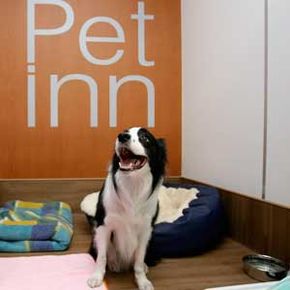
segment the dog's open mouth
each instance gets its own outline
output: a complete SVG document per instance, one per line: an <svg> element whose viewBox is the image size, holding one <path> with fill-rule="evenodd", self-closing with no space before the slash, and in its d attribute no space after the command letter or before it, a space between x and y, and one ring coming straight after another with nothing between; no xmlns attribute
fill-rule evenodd
<svg viewBox="0 0 290 290"><path fill-rule="evenodd" d="M140 169L146 164L147 158L144 156L140 155L136 155L131 151L128 149L124 147L123 147L119 149L119 159L120 157L119 165L121 170L127 171L131 171L135 170Z"/></svg>

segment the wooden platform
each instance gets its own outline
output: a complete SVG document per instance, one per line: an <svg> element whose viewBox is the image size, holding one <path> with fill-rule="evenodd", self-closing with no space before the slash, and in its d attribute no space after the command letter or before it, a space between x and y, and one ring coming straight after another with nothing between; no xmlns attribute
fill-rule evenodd
<svg viewBox="0 0 290 290"><path fill-rule="evenodd" d="M149 276L154 285L156 290L160 289L173 290L200 290L205 288L237 284L253 283L256 282L243 273L241 260L244 255L253 251L229 238L226 238L217 248L202 255L189 258L171 259L163 259L157 266L150 268ZM74 212L74 234L71 246L68 251L62 252L20 254L21 256L30 255L36 255L81 253L88 252L91 240L91 235L89 227L85 217L79 210L79 202L87 193L99 189L100 184L95 181L89 182L57 181L54 185L50 181L36 182L31 182L27 181L19 182L0 182L0 199L1 204L10 199L21 199L37 201L52 200L60 199L71 204ZM106 280L109 290L128 290L137 289L134 281L133 272L119 274L107 273ZM8 257L19 256L19 254L14 254L0 253L0 257Z"/></svg>

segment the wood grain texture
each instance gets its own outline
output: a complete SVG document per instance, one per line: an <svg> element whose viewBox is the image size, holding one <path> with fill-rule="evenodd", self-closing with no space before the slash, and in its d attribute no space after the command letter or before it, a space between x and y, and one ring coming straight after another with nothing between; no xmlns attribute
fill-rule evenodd
<svg viewBox="0 0 290 290"><path fill-rule="evenodd" d="M224 205L226 209L228 217L230 234L231 237L253 249L261 253L271 255L286 261L290 263L290 228L289 224L290 210L287 208L266 202L262 200L257 200L249 197L231 193L225 190L221 190Z"/></svg>
<svg viewBox="0 0 290 290"><path fill-rule="evenodd" d="M84 179L80 180L66 179L60 180L4 180L0 181L0 202L2 203L8 200L20 199L22 198L28 201L32 201L39 202L37 201L60 200L69 203L73 211L79 213L81 208L79 206L82 199L85 195L101 189L104 179Z"/></svg>
<svg viewBox="0 0 290 290"><path fill-rule="evenodd" d="M259 199L225 190L226 189L219 189L225 210L227 215L228 225L228 232L229 236L252 249L260 253L274 256L290 263L290 208L272 203ZM197 182L183 178L183 182L197 183Z"/></svg>

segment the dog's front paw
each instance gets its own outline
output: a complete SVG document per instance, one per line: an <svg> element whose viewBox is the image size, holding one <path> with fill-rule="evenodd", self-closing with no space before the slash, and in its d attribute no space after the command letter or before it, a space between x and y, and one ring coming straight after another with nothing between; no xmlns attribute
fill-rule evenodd
<svg viewBox="0 0 290 290"><path fill-rule="evenodd" d="M144 265L144 271L147 275L149 271L149 268L145 262Z"/></svg>
<svg viewBox="0 0 290 290"><path fill-rule="evenodd" d="M90 288L95 288L101 286L103 282L103 275L101 273L97 272L95 273L88 279L87 283Z"/></svg>
<svg viewBox="0 0 290 290"><path fill-rule="evenodd" d="M142 279L142 281L138 281L137 283L138 285L138 289L141 290L154 290L154 288L151 282L147 279Z"/></svg>

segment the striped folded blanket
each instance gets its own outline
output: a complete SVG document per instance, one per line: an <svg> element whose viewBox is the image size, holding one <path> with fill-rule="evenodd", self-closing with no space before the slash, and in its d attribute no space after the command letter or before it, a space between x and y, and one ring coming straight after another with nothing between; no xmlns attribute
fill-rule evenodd
<svg viewBox="0 0 290 290"><path fill-rule="evenodd" d="M61 202L54 202L42 203L26 202L17 200L8 202L0 210L0 252L21 252L44 251L59 251L67 249L71 240L73 232L73 221L71 208L68 204Z"/></svg>

